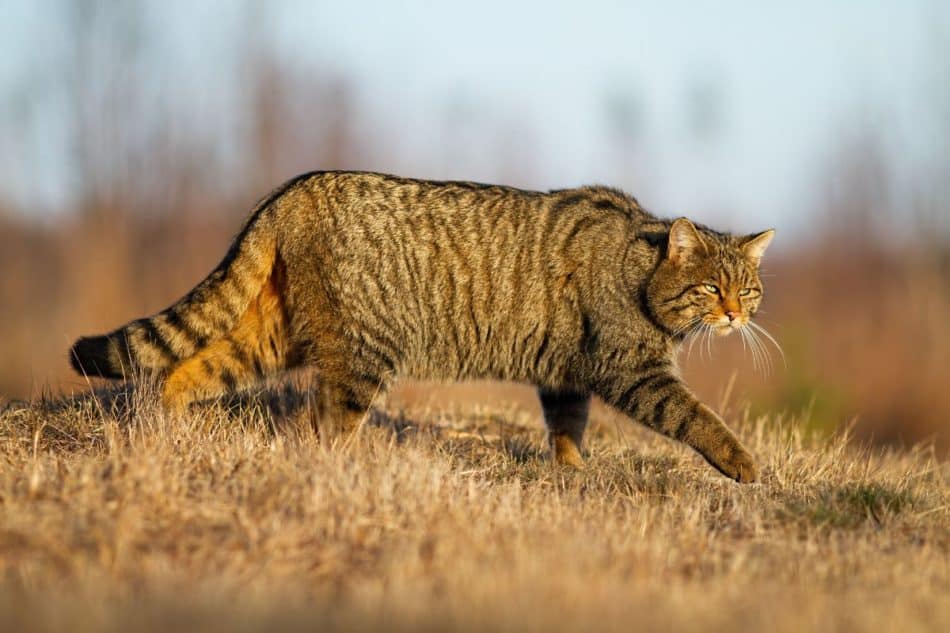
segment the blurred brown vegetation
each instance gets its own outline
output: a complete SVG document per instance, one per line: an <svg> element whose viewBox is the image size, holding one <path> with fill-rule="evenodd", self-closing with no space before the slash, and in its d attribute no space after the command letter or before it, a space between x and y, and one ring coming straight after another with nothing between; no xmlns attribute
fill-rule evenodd
<svg viewBox="0 0 950 633"><path fill-rule="evenodd" d="M139 71L134 46L122 56L95 46L103 17L76 10L71 30L75 64L65 85L73 120L72 162L79 196L69 207L51 212L0 202L0 396L9 399L88 388L86 382L69 371L65 352L76 336L103 331L166 306L187 291L217 263L246 211L271 188L295 174L312 169L363 168L387 164L409 176L421 176L383 139L370 145L357 131L363 123L352 86L334 73L291 68L252 44L242 61L242 103L233 106L244 113L243 138L230 140L238 152L222 152L213 139L187 134L173 124L185 115L153 106L128 82ZM814 207L803 211L815 224L792 248L783 247L781 225L777 244L766 259L766 299L760 320L784 347L784 363L776 351L770 375L755 374L738 340L717 341L711 357L697 347L685 362L685 373L702 397L733 410L748 404L755 410L807 411L811 426L829 431L854 422L857 436L890 444L909 444L933 439L942 452L950 447L948 359L950 355L950 248L930 229L926 219L946 215L950 201L944 196L893 198L886 189L888 158L869 134L854 144L841 143L840 152L816 170ZM475 401L486 396L417 385L404 387L395 397L410 401L436 397ZM531 393L523 387L496 386L492 397L534 404ZM909 198L912 208L900 208L902 231L890 236L884 219ZM379 158L388 151L394 160Z"/></svg>

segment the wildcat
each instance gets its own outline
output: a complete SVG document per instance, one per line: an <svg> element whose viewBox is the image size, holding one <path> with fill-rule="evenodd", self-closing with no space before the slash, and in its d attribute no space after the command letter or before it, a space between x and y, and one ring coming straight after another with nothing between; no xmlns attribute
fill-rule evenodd
<svg viewBox="0 0 950 633"><path fill-rule="evenodd" d="M264 376L306 364L317 368L328 415L355 423L365 412L376 394L397 376L445 380L487 378L529 382L538 388L553 454L559 462L581 466L581 444L592 394L654 430L688 444L723 474L743 483L756 479L752 457L713 411L697 400L679 378L674 357L685 337L701 329L724 335L746 327L763 297L758 265L775 231L741 237L717 232L684 219L660 220L642 209L634 198L616 190L595 186L544 193L476 183L412 180L374 173L312 172L289 180L258 203L218 267L182 299L154 316L136 320L106 335L80 338L69 352L74 369L85 374L119 379L138 369L163 375L163 405L175 409L249 385Z"/></svg>

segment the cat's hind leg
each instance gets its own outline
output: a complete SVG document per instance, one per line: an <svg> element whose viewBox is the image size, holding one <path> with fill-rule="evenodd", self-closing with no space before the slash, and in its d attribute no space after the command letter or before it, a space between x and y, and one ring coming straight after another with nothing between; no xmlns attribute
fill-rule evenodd
<svg viewBox="0 0 950 633"><path fill-rule="evenodd" d="M590 394L570 391L554 391L539 388L539 395L545 421L549 434L549 443L553 458L559 463L581 468L584 462L580 451L584 432L587 426L590 402Z"/></svg>
<svg viewBox="0 0 950 633"><path fill-rule="evenodd" d="M349 372L330 372L318 370L318 388L317 399L321 436L328 437L335 435L349 436L356 431L369 414L373 402L378 395L388 387L384 381L366 374L361 375Z"/></svg>
<svg viewBox="0 0 950 633"><path fill-rule="evenodd" d="M282 298L284 270L280 260L257 297L253 300L232 331L222 338L212 342L190 357L173 366L163 385L162 400L166 409L180 411L186 409L191 403L220 396L251 385L262 378L288 368L291 362L291 346L288 339L288 321Z"/></svg>

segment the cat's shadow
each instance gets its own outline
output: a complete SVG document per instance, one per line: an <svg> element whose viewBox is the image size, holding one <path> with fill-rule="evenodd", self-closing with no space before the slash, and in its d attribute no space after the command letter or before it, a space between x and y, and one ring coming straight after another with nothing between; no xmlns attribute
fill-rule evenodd
<svg viewBox="0 0 950 633"><path fill-rule="evenodd" d="M112 421L120 427L141 425L154 415L162 415L154 383L147 381L130 381L115 385L111 385L72 395L42 398L33 402L15 401L4 404L0 416L26 418L61 450L70 450L69 432L63 432L64 422L76 420L71 426L102 428L100 421ZM272 435L294 435L308 428L318 437L333 437L339 431L328 421L320 418L317 386L283 382L231 394L211 400L194 403L188 415L221 419L249 431L259 430ZM373 407L359 425L390 434L398 444L419 437L430 438L455 448L473 442L499 450L519 464L545 459L546 452L525 436L524 429L499 415L472 415L471 427L452 428L417 418L404 412L389 412ZM88 433L83 440L76 439L76 450L88 446ZM486 432L486 425L495 432Z"/></svg>

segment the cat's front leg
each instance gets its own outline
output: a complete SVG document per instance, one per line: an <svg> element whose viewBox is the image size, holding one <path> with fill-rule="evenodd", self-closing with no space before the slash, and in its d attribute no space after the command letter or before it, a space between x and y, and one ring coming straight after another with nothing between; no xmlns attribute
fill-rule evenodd
<svg viewBox="0 0 950 633"><path fill-rule="evenodd" d="M757 480L757 469L752 457L718 415L705 405L697 401L692 412L684 416L680 432L674 436L698 451L707 461L725 475L741 483L751 483Z"/></svg>
<svg viewBox="0 0 950 633"><path fill-rule="evenodd" d="M647 370L631 372L622 378L604 381L596 391L602 398L634 419L665 435L683 442L695 449L713 466L725 475L739 482L746 483L756 481L757 471L752 457L721 419L710 408L698 401L670 369L651 365Z"/></svg>

